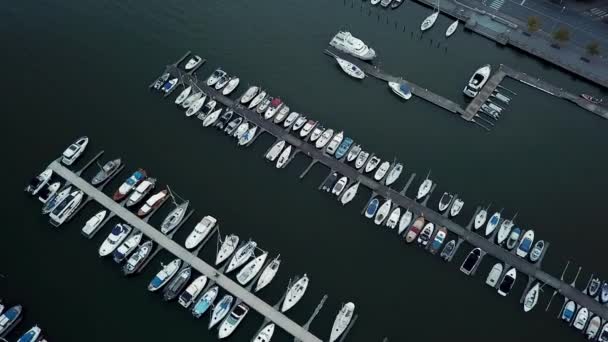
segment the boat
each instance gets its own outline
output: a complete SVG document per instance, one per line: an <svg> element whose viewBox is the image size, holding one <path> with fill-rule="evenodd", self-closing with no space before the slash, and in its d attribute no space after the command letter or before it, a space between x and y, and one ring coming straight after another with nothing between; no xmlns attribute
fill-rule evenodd
<svg viewBox="0 0 608 342"><path fill-rule="evenodd" d="M220 68L218 68L211 74L207 80L207 86L213 86L218 82L220 78L225 76L227 73Z"/></svg>
<svg viewBox="0 0 608 342"><path fill-rule="evenodd" d="M153 292L163 287L166 283L170 281L173 276L177 273L181 265L182 261L178 258L166 265L161 264L163 267L155 276L151 281L148 286L148 290Z"/></svg>
<svg viewBox="0 0 608 342"><path fill-rule="evenodd" d="M131 255L123 267L123 274L127 275L131 274L138 270L140 266L146 261L152 250L153 246L153 243L150 239L139 246Z"/></svg>
<svg viewBox="0 0 608 342"><path fill-rule="evenodd" d="M262 102L266 102L266 100L269 105L270 101L271 100L267 100L267 92L262 90L252 99L248 107L248 108L252 110L256 107L256 112L258 109Z"/></svg>
<svg viewBox="0 0 608 342"><path fill-rule="evenodd" d="M230 77L226 74L225 74L219 78L215 84L214 87L216 90L219 90L225 87L228 83L230 79Z"/></svg>
<svg viewBox="0 0 608 342"><path fill-rule="evenodd" d="M265 267L257 281L254 291L255 292L259 291L268 285L274 278L279 268L281 263L280 259L280 255L274 259Z"/></svg>
<svg viewBox="0 0 608 342"><path fill-rule="evenodd" d="M67 196L65 200L58 204L57 206L50 214L51 223L55 226L58 227L70 218L72 214L80 204L84 196L84 192L78 190L71 193Z"/></svg>
<svg viewBox="0 0 608 342"><path fill-rule="evenodd" d="M333 137L327 146L326 150L324 151L330 155L334 155L337 150L339 146L342 142L344 137L344 133L342 131L333 136Z"/></svg>
<svg viewBox="0 0 608 342"><path fill-rule="evenodd" d="M385 8L389 6L392 1L393 0L381 0L381 6Z"/></svg>
<svg viewBox="0 0 608 342"><path fill-rule="evenodd" d="M344 176L343 176L335 183L331 191L334 195L338 196L341 194L345 187L348 182L348 178Z"/></svg>
<svg viewBox="0 0 608 342"><path fill-rule="evenodd" d="M603 326L602 330L598 338L598 341L603 342L604 342L608 341L608 322L606 322Z"/></svg>
<svg viewBox="0 0 608 342"><path fill-rule="evenodd" d="M420 27L421 31L425 31L431 28L434 24L435 23L439 13L439 10L435 11L432 14L425 18Z"/></svg>
<svg viewBox="0 0 608 342"><path fill-rule="evenodd" d="M207 276L201 275L191 282L181 294L178 299L178 303L184 308L188 308L203 290L207 282Z"/></svg>
<svg viewBox="0 0 608 342"><path fill-rule="evenodd" d="M25 189L26 192L31 194L32 195L36 195L43 188L48 184L53 174L53 172L51 169L47 169L41 173L31 180L28 185Z"/></svg>
<svg viewBox="0 0 608 342"><path fill-rule="evenodd" d="M585 332L585 334L588 340L594 340L596 337L598 333L601 326L601 321L602 321L600 316L593 316L589 321L589 323Z"/></svg>
<svg viewBox="0 0 608 342"><path fill-rule="evenodd" d="M286 118L290 111L290 107L286 105L283 105L279 110L274 119L274 123L279 124Z"/></svg>
<svg viewBox="0 0 608 342"><path fill-rule="evenodd" d="M154 82L153 87L153 88L157 90L169 79L170 75L169 73L164 73Z"/></svg>
<svg viewBox="0 0 608 342"><path fill-rule="evenodd" d="M335 153L335 158L339 160L343 158L346 153L350 148L353 143L354 142L352 138L348 137L346 137L338 147L338 148Z"/></svg>
<svg viewBox="0 0 608 342"><path fill-rule="evenodd" d="M44 204L55 195L61 186L61 182L55 182L45 187L47 188L42 191L42 190L38 192L38 200Z"/></svg>
<svg viewBox="0 0 608 342"><path fill-rule="evenodd" d="M285 166L288 161L291 154L292 146L290 145L288 145L280 154L276 164L276 168L281 168Z"/></svg>
<svg viewBox="0 0 608 342"><path fill-rule="evenodd" d="M516 245L519 240L519 238L521 234L521 229L517 227L515 227L511 232L508 239L507 240L506 245L507 249L512 250Z"/></svg>
<svg viewBox="0 0 608 342"><path fill-rule="evenodd" d="M183 268L178 272L176 276L172 278L165 288L163 292L163 299L166 301L170 301L176 298L179 294L184 288L190 279L192 272L191 267L188 265Z"/></svg>
<svg viewBox="0 0 608 342"><path fill-rule="evenodd" d="M353 302L349 302L343 305L336 317L332 326L332 329L329 340L331 342L335 342L339 338L349 325L353 317L355 306Z"/></svg>
<svg viewBox="0 0 608 342"><path fill-rule="evenodd" d="M143 232L137 232L132 235L125 240L113 253L113 258L115 262L120 263L126 259L139 245L143 237Z"/></svg>
<svg viewBox="0 0 608 342"><path fill-rule="evenodd" d="M285 141L284 140L280 140L271 147L268 151L265 156L266 159L272 162L274 162L279 155L283 149L285 145Z"/></svg>
<svg viewBox="0 0 608 342"><path fill-rule="evenodd" d="M172 79L171 79L164 84L161 89L164 93L169 93L177 85L178 79L179 78L174 78Z"/></svg>
<svg viewBox="0 0 608 342"><path fill-rule="evenodd" d="M418 190L417 197L416 199L419 200L423 198L428 195L433 185L432 181L429 177L429 175L427 175L426 179L422 182Z"/></svg>
<svg viewBox="0 0 608 342"><path fill-rule="evenodd" d="M238 128L237 127L241 125L241 124L244 120L241 116L238 117L227 124L225 129L224 130L225 133L229 135L233 135L234 131Z"/></svg>
<svg viewBox="0 0 608 342"><path fill-rule="evenodd" d="M333 137L334 133L333 129L330 128L322 132L322 133L315 143L315 147L319 149L323 148L330 140ZM311 136L311 141L313 141L312 138Z"/></svg>
<svg viewBox="0 0 608 342"><path fill-rule="evenodd" d="M207 116L205 118L203 121L203 127L208 127L215 123L218 119L223 109L221 108L219 108Z"/></svg>
<svg viewBox="0 0 608 342"><path fill-rule="evenodd" d="M455 251L456 240L450 240L445 246L442 251L440 255L440 257L447 261L448 260L451 258Z"/></svg>
<svg viewBox="0 0 608 342"><path fill-rule="evenodd" d="M586 94L581 94L580 96L584 99L595 104L601 104L603 101L603 99L601 98L594 97L590 95Z"/></svg>
<svg viewBox="0 0 608 342"><path fill-rule="evenodd" d="M197 55L195 55L189 59L185 66L185 70L189 71L197 67L202 62L202 58L199 56Z"/></svg>
<svg viewBox="0 0 608 342"><path fill-rule="evenodd" d="M413 217L413 216L412 212L408 209L402 216L399 222L398 234L401 235L407 228L411 222Z"/></svg>
<svg viewBox="0 0 608 342"><path fill-rule="evenodd" d="M599 298L601 303L603 304L608 303L608 282L606 281L605 280L602 284L600 291L600 296Z"/></svg>
<svg viewBox="0 0 608 342"><path fill-rule="evenodd" d="M519 257L525 258L528 254L532 246L534 239L534 232L533 230L529 230L524 233L524 234L517 248L516 253Z"/></svg>
<svg viewBox="0 0 608 342"><path fill-rule="evenodd" d="M209 325L209 330L218 323L227 315L230 310L231 305L234 299L231 295L226 294L218 303L214 308L212 314Z"/></svg>
<svg viewBox="0 0 608 342"><path fill-rule="evenodd" d="M233 234L232 235L226 236L217 254L216 258L215 265L218 265L224 261L229 257L230 257L235 250L238 245L239 241L239 237Z"/></svg>
<svg viewBox="0 0 608 342"><path fill-rule="evenodd" d="M447 229L443 227L439 227L430 245L429 250L431 254L436 254L439 250L443 244L447 235Z"/></svg>
<svg viewBox="0 0 608 342"><path fill-rule="evenodd" d="M481 249L479 248L474 248L468 255L464 261L460 268L461 271L467 275L470 275L472 271L476 268L480 260L481 254Z"/></svg>
<svg viewBox="0 0 608 342"><path fill-rule="evenodd" d="M221 115L219 119L216 123L215 125L218 129L223 130L228 122L231 120L234 114L234 111L232 110L228 110Z"/></svg>
<svg viewBox="0 0 608 342"><path fill-rule="evenodd" d="M459 20L455 20L447 29L445 35L446 37L450 37L456 30L459 24Z"/></svg>
<svg viewBox="0 0 608 342"><path fill-rule="evenodd" d="M515 268L510 268L505 275L502 280L498 288L497 293L504 297L508 295L514 284L516 279L517 272Z"/></svg>
<svg viewBox="0 0 608 342"><path fill-rule="evenodd" d="M590 297L595 298L601 288L601 280L597 277L593 276L589 283L587 287L587 292Z"/></svg>
<svg viewBox="0 0 608 342"><path fill-rule="evenodd" d="M375 198L371 200L368 205L365 212L365 216L369 219L370 219L375 216L379 206L379 200L376 198Z"/></svg>
<svg viewBox="0 0 608 342"><path fill-rule="evenodd" d="M251 281L258 273L263 267L267 257L269 253L264 253L252 260L243 267L239 272L236 277L237 280L241 285L245 285Z"/></svg>
<svg viewBox="0 0 608 342"><path fill-rule="evenodd" d="M239 146L243 146L246 145L251 142L256 135L258 127L254 126L250 128L239 138L238 143Z"/></svg>
<svg viewBox="0 0 608 342"><path fill-rule="evenodd" d="M589 319L589 312L587 308L583 307L578 311L578 312L574 320L573 327L578 330L581 331L586 327L588 319Z"/></svg>
<svg viewBox="0 0 608 342"><path fill-rule="evenodd" d="M111 160L107 162L103 165L98 173L92 178L91 183L94 187L104 182L116 173L122 164L121 159L119 158L117 159Z"/></svg>
<svg viewBox="0 0 608 342"><path fill-rule="evenodd" d="M399 221L399 219L401 215L401 209L398 207L396 207L391 213L388 218L386 222L386 226L392 229L394 229L397 225Z"/></svg>
<svg viewBox="0 0 608 342"><path fill-rule="evenodd" d="M241 104L245 104L249 102L255 97L257 96L259 91L260 91L260 88L256 86L250 86L245 93L241 96L240 100Z"/></svg>
<svg viewBox="0 0 608 342"><path fill-rule="evenodd" d="M257 247L257 242L250 240L238 249L237 249L232 258L225 272L226 274L240 267L252 257L254 256L255 251Z"/></svg>
<svg viewBox="0 0 608 342"><path fill-rule="evenodd" d="M389 186L393 184L399 177L403 170L403 165L400 163L396 163L391 169L388 174L385 180L385 185Z"/></svg>
<svg viewBox="0 0 608 342"><path fill-rule="evenodd" d="M287 292L284 300L281 307L281 312L285 312L290 309L299 302L305 293L309 282L308 274L304 274L302 278L301 278L293 284Z"/></svg>
<svg viewBox="0 0 608 342"><path fill-rule="evenodd" d="M453 203L451 208L450 209L450 216L453 217L457 216L460 212L461 211L463 206L464 206L464 202L462 199L458 198L456 198Z"/></svg>
<svg viewBox="0 0 608 342"><path fill-rule="evenodd" d="M193 307L192 311L192 315L196 318L200 318L210 307L212 307L214 302L217 297L219 290L218 286L214 286L203 294L196 303Z"/></svg>
<svg viewBox="0 0 608 342"><path fill-rule="evenodd" d="M128 178L122 183L113 195L113 200L120 201L126 197L140 182L144 180L147 176L146 172L142 169L138 169Z"/></svg>
<svg viewBox="0 0 608 342"><path fill-rule="evenodd" d="M328 192L330 192L332 188L332 184L333 186L336 182L338 178L338 174L337 172L333 172L328 176L322 184L321 189L322 190Z"/></svg>
<svg viewBox="0 0 608 342"><path fill-rule="evenodd" d="M18 321L20 320L22 312L22 305L17 305L10 308L3 313L0 317L0 336L3 336L9 333Z"/></svg>
<svg viewBox="0 0 608 342"><path fill-rule="evenodd" d="M125 239L130 233L132 229L128 224L117 223L113 228L108 236L102 243L100 247L98 252L100 257L106 256L112 253Z"/></svg>
<svg viewBox="0 0 608 342"><path fill-rule="evenodd" d="M205 104L207 97L208 96L204 95L203 96L199 98L190 105L184 114L188 117L190 117L198 113ZM215 106L215 101L211 100L207 103L206 107L209 108L209 106ZM200 112L199 116L204 114L204 112Z"/></svg>
<svg viewBox="0 0 608 342"><path fill-rule="evenodd" d="M185 247L191 250L197 247L207 236L213 229L216 225L217 221L214 217L208 215L203 217L199 223L195 226L193 230L186 239L185 243Z"/></svg>
<svg viewBox="0 0 608 342"><path fill-rule="evenodd" d="M406 83L406 82L403 81L399 82L388 82L389 88L397 95L402 98L406 100L410 99L412 95L410 86Z"/></svg>
<svg viewBox="0 0 608 342"><path fill-rule="evenodd" d="M390 7L391 9L395 9L399 7L403 2L405 0L393 0L391 3Z"/></svg>
<svg viewBox="0 0 608 342"><path fill-rule="evenodd" d="M37 342L41 334L41 330L38 326L34 326L21 336L17 341L18 342Z"/></svg>
<svg viewBox="0 0 608 342"><path fill-rule="evenodd" d="M486 221L487 217L487 212L484 208L477 213L477 214L475 218L474 226L475 230L477 230L483 226Z"/></svg>
<svg viewBox="0 0 608 342"><path fill-rule="evenodd" d="M291 112L287 117L283 123L283 125L285 128L289 128L290 126L294 124L294 123L300 116L300 114L296 112Z"/></svg>
<svg viewBox="0 0 608 342"><path fill-rule="evenodd" d="M195 102L201 98L204 94L203 92L198 92L193 94L192 94L185 99L181 104L181 105L183 109L187 109Z"/></svg>
<svg viewBox="0 0 608 342"><path fill-rule="evenodd" d="M271 323L267 325L257 334L258 335L254 338L253 342L270 342L274 332L275 327L275 323Z"/></svg>
<svg viewBox="0 0 608 342"><path fill-rule="evenodd" d="M540 289L540 285L538 282L527 292L523 302L524 312L528 312L532 310L534 308L538 301Z"/></svg>
<svg viewBox="0 0 608 342"><path fill-rule="evenodd" d="M355 168L357 169L361 169L366 163L369 156L369 153L365 151L362 150L358 155L355 162Z"/></svg>
<svg viewBox="0 0 608 342"><path fill-rule="evenodd" d="M145 197L150 193L150 191L154 189L156 184L156 178L147 178L140 183L134 190L128 198L126 203L126 207L130 207L135 205L141 201Z"/></svg>
<svg viewBox="0 0 608 342"><path fill-rule="evenodd" d="M213 99L210 98L210 101L207 102L200 111L198 115L197 114L197 119L204 121L215 109L217 105L217 101ZM195 106L193 105L194 106L190 108L192 108Z"/></svg>
<svg viewBox="0 0 608 342"><path fill-rule="evenodd" d="M374 5L375 5L379 4L381 0L371 0L371 4Z"/></svg>
<svg viewBox="0 0 608 342"><path fill-rule="evenodd" d="M282 100L279 97L272 99L268 107L264 113L264 117L266 120L270 119L275 115L277 111L283 104Z"/></svg>
<svg viewBox="0 0 608 342"><path fill-rule="evenodd" d="M376 156L372 156L369 160L365 167L365 172L368 173L372 172L377 166L380 162L380 158L379 158Z"/></svg>
<svg viewBox="0 0 608 342"><path fill-rule="evenodd" d="M319 125L317 125L313 130L310 135L309 141L311 142L315 142L322 134L325 130L325 129L323 126Z"/></svg>
<svg viewBox="0 0 608 342"><path fill-rule="evenodd" d="M531 262L537 262L540 258L542 254L545 247L545 243L544 240L538 240L534 245L534 246L530 252L529 257Z"/></svg>
<svg viewBox="0 0 608 342"><path fill-rule="evenodd" d="M372 60L377 56L374 50L366 45L363 41L353 36L350 32L344 31L339 31L331 40L329 44L333 47L340 51L344 52L360 59L368 61Z"/></svg>
<svg viewBox="0 0 608 342"><path fill-rule="evenodd" d="M67 186L67 187L51 196L51 198L47 200L42 209L42 214L47 214L54 210L57 206L67 198L72 191L72 187L71 186Z"/></svg>
<svg viewBox="0 0 608 342"><path fill-rule="evenodd" d="M88 220L86 222L82 229L81 228L82 233L88 236L96 230L103 221L107 215L107 211L105 210L101 210L93 216Z"/></svg>
<svg viewBox="0 0 608 342"><path fill-rule="evenodd" d="M576 309L576 305L574 301L570 300L569 300L564 307L564 308L561 314L561 319L569 323L572 321Z"/></svg>
<svg viewBox="0 0 608 342"><path fill-rule="evenodd" d="M350 62L345 60L338 57L335 57L336 60L341 69L348 75L354 78L359 79L363 79L365 78L365 74L361 68Z"/></svg>
<svg viewBox="0 0 608 342"><path fill-rule="evenodd" d="M490 218L486 226L485 233L486 237L492 234L497 227L500 221L501 217L501 216L500 212L495 212Z"/></svg>
<svg viewBox="0 0 608 342"><path fill-rule="evenodd" d="M405 238L406 243L410 243L417 239L418 236L420 232L425 224L425 221L424 216L419 216L410 227L407 232Z"/></svg>
<svg viewBox="0 0 608 342"><path fill-rule="evenodd" d="M222 95L227 96L233 92L238 86L240 82L240 80L238 77L234 77L230 79L227 84L222 91Z"/></svg>
<svg viewBox="0 0 608 342"><path fill-rule="evenodd" d="M454 196L453 195L446 192L445 191L440 199L438 206L438 208L440 212L444 212L449 206L452 201Z"/></svg>
<svg viewBox="0 0 608 342"><path fill-rule="evenodd" d="M358 156L361 151L362 150L361 145L357 144L358 145L353 146L348 153L346 158L347 162L351 162L355 160Z"/></svg>
<svg viewBox="0 0 608 342"><path fill-rule="evenodd" d="M319 122L312 120L308 120L304 125L300 131L300 137L305 138L313 129L317 124Z"/></svg>
<svg viewBox="0 0 608 342"><path fill-rule="evenodd" d="M475 97L485 84L489 78L491 73L491 67L488 63L480 68L473 74L468 83L465 87L463 91L466 96L473 98Z"/></svg>
<svg viewBox="0 0 608 342"><path fill-rule="evenodd" d="M164 234L168 234L179 225L184 218L190 201L185 201L175 207L165 218L161 224L161 232Z"/></svg>
<svg viewBox="0 0 608 342"><path fill-rule="evenodd" d="M306 117L304 116L299 116L295 121L291 129L294 131L294 132L299 130L308 122Z"/></svg>
<svg viewBox="0 0 608 342"><path fill-rule="evenodd" d="M374 174L374 179L378 181L379 181L384 178L390 167L390 162L386 161L382 162Z"/></svg>
<svg viewBox="0 0 608 342"><path fill-rule="evenodd" d="M245 121L246 122L241 123L238 128L237 128L233 134L233 135L238 141L249 129L249 123Z"/></svg>
<svg viewBox="0 0 608 342"><path fill-rule="evenodd" d="M359 185L359 181L346 190L340 199L340 200L343 206L344 205L350 202L355 196L358 190Z"/></svg>
<svg viewBox="0 0 608 342"><path fill-rule="evenodd" d="M431 222L428 222L424 227L417 239L417 243L422 245L423 246L427 246L432 236L435 229L435 225Z"/></svg>
<svg viewBox="0 0 608 342"><path fill-rule="evenodd" d="M161 206L165 202L168 197L169 193L167 189L164 189L149 197L147 201L143 204L137 212L137 216L143 217L149 214L153 210Z"/></svg>
<svg viewBox="0 0 608 342"><path fill-rule="evenodd" d="M75 142L68 146L68 148L63 152L62 157L62 163L69 166L73 164L82 154L86 148L89 142L89 138L85 136L78 138Z"/></svg>
<svg viewBox="0 0 608 342"><path fill-rule="evenodd" d="M492 287L496 286L501 276L503 271L503 267L502 263L499 262L494 265L490 271L486 279L486 284Z"/></svg>
<svg viewBox="0 0 608 342"><path fill-rule="evenodd" d="M246 304L242 303L233 308L229 315L222 323L219 328L218 333L218 338L221 339L225 338L231 335L238 326L242 321L249 311L249 307Z"/></svg>
<svg viewBox="0 0 608 342"><path fill-rule="evenodd" d="M501 224L497 234L497 244L502 244L508 237L514 224L511 220L504 220Z"/></svg>

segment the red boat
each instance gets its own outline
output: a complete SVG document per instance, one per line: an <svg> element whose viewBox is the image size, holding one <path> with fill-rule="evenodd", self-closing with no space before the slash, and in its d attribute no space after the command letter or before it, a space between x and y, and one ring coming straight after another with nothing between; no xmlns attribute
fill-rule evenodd
<svg viewBox="0 0 608 342"><path fill-rule="evenodd" d="M595 104L601 104L603 101L604 100L600 98L596 98L590 95L586 94L581 94L580 96L586 100Z"/></svg>
<svg viewBox="0 0 608 342"><path fill-rule="evenodd" d="M425 221L424 216L421 216L417 218L409 229L406 235L405 239L407 243L410 243L414 241L418 236L420 232L425 224Z"/></svg>
<svg viewBox="0 0 608 342"><path fill-rule="evenodd" d="M120 186L114 194L112 198L116 201L119 201L126 197L137 185L147 177L146 171L142 169L138 169L122 184Z"/></svg>
<svg viewBox="0 0 608 342"><path fill-rule="evenodd" d="M151 196L142 206L137 212L137 216L143 217L149 214L153 210L161 206L165 202L168 197L168 191L169 190L165 189Z"/></svg>
<svg viewBox="0 0 608 342"><path fill-rule="evenodd" d="M276 108L280 105L282 104L282 100L279 98L274 98L271 102L270 106Z"/></svg>

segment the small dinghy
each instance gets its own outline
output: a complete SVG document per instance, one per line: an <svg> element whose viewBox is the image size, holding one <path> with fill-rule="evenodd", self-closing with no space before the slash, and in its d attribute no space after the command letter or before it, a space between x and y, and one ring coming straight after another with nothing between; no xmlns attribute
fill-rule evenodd
<svg viewBox="0 0 608 342"><path fill-rule="evenodd" d="M495 287L501 275L502 275L503 267L502 263L496 263L492 268L487 277L486 282L487 286Z"/></svg>

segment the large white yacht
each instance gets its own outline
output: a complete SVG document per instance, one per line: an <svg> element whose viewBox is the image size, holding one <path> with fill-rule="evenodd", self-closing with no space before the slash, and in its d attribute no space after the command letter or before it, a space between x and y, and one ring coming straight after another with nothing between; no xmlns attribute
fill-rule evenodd
<svg viewBox="0 0 608 342"><path fill-rule="evenodd" d="M297 281L293 286L291 286L286 295L281 308L281 312L285 312L291 308L298 303L303 296L307 288L309 281L309 279L305 273L304 276Z"/></svg>
<svg viewBox="0 0 608 342"><path fill-rule="evenodd" d="M221 339L225 338L232 334L235 329L237 328L241 321L242 321L249 311L249 307L246 304L242 303L233 308L229 315L222 323L219 328L218 333L218 338Z"/></svg>
<svg viewBox="0 0 608 342"><path fill-rule="evenodd" d="M205 216L195 227L191 233L190 233L185 242L185 247L188 249L194 249L203 241L216 225L217 221L214 217L210 216Z"/></svg>
<svg viewBox="0 0 608 342"><path fill-rule="evenodd" d="M256 292L260 290L269 284L273 279L278 271L281 261L279 255L267 265L258 279L256 286L254 291Z"/></svg>
<svg viewBox="0 0 608 342"><path fill-rule="evenodd" d="M490 76L491 70L491 65L487 64L477 70L470 79L468 85L463 89L464 94L472 98L475 97L488 80Z"/></svg>
<svg viewBox="0 0 608 342"><path fill-rule="evenodd" d="M50 215L51 220L51 224L57 227L64 223L72 214L74 211L80 204L84 196L83 192L79 190L73 192L52 211Z"/></svg>
<svg viewBox="0 0 608 342"><path fill-rule="evenodd" d="M334 321L332 328L329 341L333 342L337 340L349 325L352 319L355 306L353 302L347 302L341 309L337 315Z"/></svg>
<svg viewBox="0 0 608 342"><path fill-rule="evenodd" d="M329 44L338 50L339 50L352 55L360 59L365 60L371 60L375 58L376 54L374 50L366 45L363 41L353 36L350 32L344 31L339 31L332 39Z"/></svg>
<svg viewBox="0 0 608 342"><path fill-rule="evenodd" d="M115 226L99 248L99 256L106 256L113 252L124 240L128 236L132 229L129 225L120 223Z"/></svg>
<svg viewBox="0 0 608 342"><path fill-rule="evenodd" d="M87 146L89 141L88 137L84 136L84 137L79 138L73 143L63 152L62 157L62 162L66 165L72 165L76 159L82 155Z"/></svg>

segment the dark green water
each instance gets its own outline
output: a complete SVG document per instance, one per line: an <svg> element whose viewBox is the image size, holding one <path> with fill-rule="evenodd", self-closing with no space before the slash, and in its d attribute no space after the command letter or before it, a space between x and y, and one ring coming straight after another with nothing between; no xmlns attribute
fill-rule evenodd
<svg viewBox="0 0 608 342"><path fill-rule="evenodd" d="M565 341L584 338L554 318L562 300L556 300L548 313L543 311L552 291L545 291L535 311L525 316L518 301L526 280L519 278L511 296L503 299L482 283L494 260L486 257L476 277L469 279L457 270L470 246L463 246L453 263L448 265L366 221L359 212L370 193L361 191L356 200L344 209L326 194L315 190L328 171L317 166L303 182L296 179L308 161L298 158L281 172L265 163L261 156L272 140L264 136L249 150L242 150L224 136L205 129L147 90L147 85L166 65L190 49L209 60L199 73L204 77L219 65L239 76L244 84L259 83L288 102L291 108L343 130L380 156L402 160L408 173L425 174L430 169L439 186L430 202L434 207L442 191L458 192L467 202L458 222L465 225L476 206L491 202L509 216L519 211L518 223L552 244L545 261L545 268L558 275L567 259L584 267L579 285L585 282L590 272L602 272L601 252L608 236L604 226L606 123L570 104L509 80L504 84L518 94L490 134L417 98L402 104L381 83L371 78L359 83L345 77L322 51L335 30L345 26L379 51L379 65L464 104L461 89L473 70L485 63L510 65L575 91L598 92L594 87L513 50L502 48L478 36L461 30L446 43L442 35L450 20L442 16L423 40L416 39L418 25L430 10L409 2L394 12L371 11L359 1L202 1L84 2L16 2L0 7L3 38L3 144L5 157L1 176L9 184L2 202L4 216L0 248L0 296L8 303L23 303L27 313L18 333L38 322L51 341L128 341L207 340L215 337L206 330L207 318L197 321L174 303L165 303L144 288L167 255L161 253L141 276L125 280L113 262L96 256L108 227L92 241L80 237L80 226L99 208L89 204L73 222L55 231L39 213L39 205L20 192L26 181L80 134L92 138L86 158L103 148L107 158L122 156L130 170L141 166L192 202L197 212L175 238L182 242L196 220L208 213L219 218L223 232L257 239L260 246L282 257L283 263L276 279L260 296L273 304L292 276L306 272L312 278L307 294L288 316L303 324L324 293L330 296L311 330L325 340L341 302L355 301L359 318L348 339L352 341L379 341L386 335L391 341L465 339L476 341L550 340ZM261 316L252 313L230 339L247 342L261 323ZM200 253L208 261L213 257L213 247ZM292 340L281 331L272 341ZM108 186L108 193L120 183L125 174ZM158 224L162 214L151 221Z"/></svg>

